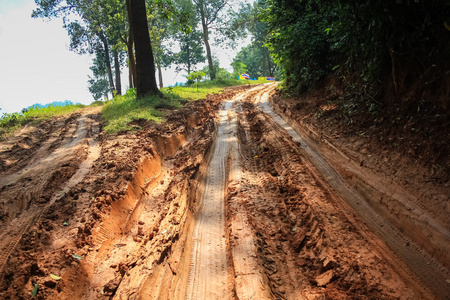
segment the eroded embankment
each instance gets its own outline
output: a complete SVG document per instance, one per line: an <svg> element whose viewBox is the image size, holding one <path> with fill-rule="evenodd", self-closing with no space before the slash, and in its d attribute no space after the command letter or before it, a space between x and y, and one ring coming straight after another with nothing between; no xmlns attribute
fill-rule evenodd
<svg viewBox="0 0 450 300"><path fill-rule="evenodd" d="M450 259L448 255L450 248L450 229L447 222L448 212L446 201L446 188L438 186L432 187L433 179L428 180L424 175L422 181L413 186L409 185L403 186L398 183L403 181L407 182L413 175L404 180L395 173L403 174L408 171L414 173L414 166L404 166L405 170L390 170L389 176L380 174L380 170L373 169L364 166L365 162L359 160L357 155L345 153L333 145L330 138L316 132L312 126L302 121L289 117L290 114L283 114L286 110L285 103L278 101L274 103L276 111L282 114L287 121L299 132L310 145L322 152L332 166L336 169L346 182L364 196L370 206L386 218L407 237L412 240L421 248L447 268L450 266ZM379 168L385 168L385 158ZM422 168L417 162L417 169Z"/></svg>
<svg viewBox="0 0 450 300"><path fill-rule="evenodd" d="M371 234L366 233L371 231L358 222L359 218L341 207L337 198L322 180L322 176L305 158L304 153L296 142L268 116L260 111L254 104L244 103L239 118L239 138L243 159L242 176L229 186L229 199L230 245L235 265L237 294L239 298L249 298L268 299L275 298L286 299L319 298L324 297L336 299L367 297L372 298L411 298L420 299L433 297L408 272L406 266L391 264L396 258L383 253L383 242ZM261 97L261 93L248 98L247 101L253 102Z"/></svg>
<svg viewBox="0 0 450 300"><path fill-rule="evenodd" d="M449 231L431 214L416 204L417 199L397 185L362 167L362 164L351 160L329 142L322 139L313 131L304 129L306 125L286 116L286 120L296 129L288 129L289 133L300 146L305 154L325 177L329 185L346 200L347 204L362 217L371 229L375 231L392 250L403 259L412 271L440 298L445 298L449 296L448 276L449 272L446 266L448 263ZM270 115L283 127L289 126L280 117L272 113L266 98L260 105L263 111Z"/></svg>

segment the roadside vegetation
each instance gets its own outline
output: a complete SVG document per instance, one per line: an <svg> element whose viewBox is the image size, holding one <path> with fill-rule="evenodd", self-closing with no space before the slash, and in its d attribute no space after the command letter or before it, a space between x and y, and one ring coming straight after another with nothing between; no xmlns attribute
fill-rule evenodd
<svg viewBox="0 0 450 300"><path fill-rule="evenodd" d="M63 106L59 105L51 104L45 107L41 107L40 105L34 105L26 109L24 109L19 113L4 113L0 118L0 140L6 138L11 134L17 129L24 125L31 123L32 124L37 124L50 118L62 115L73 112L77 109L85 107L85 105L79 104L75 104L71 103ZM92 105L98 105L95 101Z"/></svg>
<svg viewBox="0 0 450 300"><path fill-rule="evenodd" d="M136 89L128 89L127 93L121 96L117 96L113 99L106 102L100 101L96 101L89 105L90 107L103 105L102 114L105 131L109 134L115 134L121 131L139 129L140 127L134 123L142 121L149 121L158 122L162 121L165 114L164 109L175 109L181 107L183 103L203 99L209 94L221 93L225 87L249 84L258 84L268 82L264 80L248 80L244 81L233 79L218 79L210 81L205 81L191 85L161 88L161 90L165 97L151 96L136 100ZM28 108L16 113L4 113L0 118L0 140L5 139L22 126L29 124L35 125L50 118L70 113L86 106L81 104L70 103L66 105L61 105L51 104L45 107L36 104Z"/></svg>
<svg viewBox="0 0 450 300"><path fill-rule="evenodd" d="M129 89L126 94L116 97L105 104L102 110L102 116L104 124L104 129L107 134L115 134L123 131L140 129L142 123L151 122L161 122L165 115L164 111L179 108L186 102L204 99L209 94L221 93L225 87L249 84L257 84L267 82L266 80L247 80L243 81L234 79L218 79L210 81L205 81L190 85L162 88L161 90L165 97L151 96L136 100L136 89Z"/></svg>

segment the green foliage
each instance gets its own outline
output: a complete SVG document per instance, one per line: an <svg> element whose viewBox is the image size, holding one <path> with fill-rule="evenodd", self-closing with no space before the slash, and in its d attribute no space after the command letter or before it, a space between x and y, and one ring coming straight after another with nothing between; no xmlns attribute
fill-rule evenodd
<svg viewBox="0 0 450 300"><path fill-rule="evenodd" d="M33 298L36 297L39 289L39 285L40 284L36 283L33 288L31 293Z"/></svg>
<svg viewBox="0 0 450 300"><path fill-rule="evenodd" d="M197 64L205 62L206 59L204 55L204 51L202 45L202 33L197 30L193 30L187 33L183 32L178 33L175 37L178 39L180 47L180 52L175 55L175 63L177 66L177 71L185 70L189 74L192 70Z"/></svg>
<svg viewBox="0 0 450 300"><path fill-rule="evenodd" d="M241 17L245 19L245 23L241 25L246 28L253 36L251 44L246 47L242 48L233 61L232 66L236 63L243 63L246 67L247 71L238 73L235 70L235 74L249 73L251 77L274 77L277 70L276 65L270 55L269 49L265 45L268 32L267 25L262 22L258 17L258 16L265 7L265 1L258 1L253 4L253 7L249 6L245 9L245 13L241 13Z"/></svg>
<svg viewBox="0 0 450 300"><path fill-rule="evenodd" d="M247 66L243 63L234 59L234 60L231 64L231 65L233 68L233 78L239 78L240 75L247 72Z"/></svg>
<svg viewBox="0 0 450 300"><path fill-rule="evenodd" d="M221 68L219 67L217 68L216 69L216 80L219 82L223 80L225 80L235 78L232 73L228 72L225 68Z"/></svg>
<svg viewBox="0 0 450 300"><path fill-rule="evenodd" d="M0 118L0 139L4 138L20 127L31 122L36 124L43 121L47 120L53 117L65 114L70 113L79 108L85 107L84 105L72 103L64 106L52 104L46 107L42 107L38 105L34 105L27 109L23 109L21 113L4 113Z"/></svg>
<svg viewBox="0 0 450 300"><path fill-rule="evenodd" d="M424 0L408 1L381 1L377 0L355 1L343 0L333 1L303 0L299 1L281 0L268 0L259 2L261 6L260 17L268 32L266 43L276 62L282 67L287 86L291 91L300 92L312 87L322 79L331 75L344 76L348 74L358 74L361 80L368 84L376 84L384 80L390 72L396 56L415 55L421 60L420 53L448 53L449 47L444 40L448 33L443 25L450 10L450 4L444 0L428 1Z"/></svg>
<svg viewBox="0 0 450 300"><path fill-rule="evenodd" d="M166 88L162 89L163 93L167 96L174 100L183 101L189 101L201 99L204 99L208 94L221 93L225 87L241 85L250 84L258 84L266 82L264 81L244 81L236 79L229 78L227 79L216 79L211 81L209 80L200 82L198 86L198 93L195 87L189 86L181 86Z"/></svg>
<svg viewBox="0 0 450 300"><path fill-rule="evenodd" d="M136 100L136 89L129 89L125 95L121 96L117 96L112 100L107 102L102 109L102 116L104 123L104 130L109 134L113 134L127 130L135 130L141 128L138 126L131 123L136 120L141 120L158 122L162 121L164 113L157 108L166 107L179 107L180 105L179 101L173 98L165 99L156 96L146 97Z"/></svg>
<svg viewBox="0 0 450 300"><path fill-rule="evenodd" d="M188 74L188 79L194 81L196 81L197 89L198 92L198 84L202 78L206 75L206 73L202 71L195 71Z"/></svg>
<svg viewBox="0 0 450 300"><path fill-rule="evenodd" d="M232 66L234 69L234 75L238 76L243 73L249 73L252 78L263 77L273 77L276 70L276 66L270 56L267 48L260 45L255 40L251 44L246 47L243 47L241 50L233 60Z"/></svg>

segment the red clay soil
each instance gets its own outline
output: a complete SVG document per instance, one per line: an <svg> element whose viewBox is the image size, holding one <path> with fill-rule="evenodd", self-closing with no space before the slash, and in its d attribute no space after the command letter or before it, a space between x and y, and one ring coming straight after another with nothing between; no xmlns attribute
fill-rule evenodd
<svg viewBox="0 0 450 300"><path fill-rule="evenodd" d="M189 103L179 110L168 111L165 121L159 124L140 122L141 130L109 136L102 133L100 109L86 109L48 121L36 127L25 127L13 137L0 143L0 299L31 299L33 288L37 287L36 299L189 299L189 290L193 280L193 269L202 269L202 259L195 260L196 226L200 223L205 194L211 182L207 178L213 171L209 166L220 146L219 138L226 133L227 151L224 204L226 255L225 286L230 299L434 299L438 297L408 267L329 185L324 174L320 173L309 160L299 145L256 104L273 86L231 88L219 95L210 95L205 99ZM416 161L400 151L394 152L388 143L375 147L364 134L350 134L345 126L328 128L323 120L316 118L315 109L321 109L310 100L306 111L294 99L286 100L278 98L275 107L293 119L304 122L312 132L320 132L328 137L340 134L341 138L332 140L335 146L362 165L413 191L422 191L420 199L434 197L433 205L416 204L426 209L440 225L448 229L448 198L448 173L443 172L449 157L444 155L427 165L423 156ZM435 257L444 262L439 251L440 239L433 239ZM388 158L387 153L399 156L388 164L376 165ZM408 162L408 170L400 169L401 162ZM198 261L201 266L191 266Z"/></svg>
<svg viewBox="0 0 450 300"><path fill-rule="evenodd" d="M398 223L404 223L403 232L416 240L420 246L425 248L432 256L437 258L446 268L450 267L449 247L450 213L450 142L450 115L444 110L423 101L413 101L400 103L393 107L374 111L360 103L346 100L337 97L336 93L317 92L298 98L284 98L279 95L272 98L275 109L300 127L319 144L341 154L347 161L360 166L364 170L385 179L385 185L391 184L399 189L398 194L403 194L403 198L411 204L391 204L388 199L378 199L382 208L394 216ZM440 233L424 229L427 225L419 225L420 220L414 220L415 209L428 217L425 223L431 223L446 232L441 240L437 240ZM341 169L343 176L351 177L347 166L335 166ZM416 224L407 224L412 220Z"/></svg>

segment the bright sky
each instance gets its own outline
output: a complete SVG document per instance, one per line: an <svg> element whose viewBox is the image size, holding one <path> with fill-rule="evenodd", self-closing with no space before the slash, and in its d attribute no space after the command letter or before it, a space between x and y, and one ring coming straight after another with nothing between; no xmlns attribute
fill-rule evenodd
<svg viewBox="0 0 450 300"><path fill-rule="evenodd" d="M21 109L37 103L45 104L50 102L68 100L85 104L90 104L94 100L87 89L87 76L90 72L89 67L92 59L86 55L81 56L68 50L69 38L65 29L63 29L61 20L44 21L43 19L31 19L31 12L35 7L34 0L0 0L0 103L1 113L8 113L20 111Z"/></svg>
<svg viewBox="0 0 450 300"><path fill-rule="evenodd" d="M34 0L0 0L0 114L5 113L17 112L36 103L45 104L55 101L69 100L76 103L89 104L94 101L88 90L87 80L91 72L89 68L91 64L91 58L87 55L79 55L68 50L68 46L70 42L67 32L62 26L62 21L58 19L53 19L49 21L40 18L36 19L31 18L31 14L35 6ZM163 81L165 86L186 80L181 74L177 74L172 70L163 71ZM222 67L228 68L237 51L224 50L218 55ZM128 85L128 69L123 69L122 74L122 81L124 86Z"/></svg>

